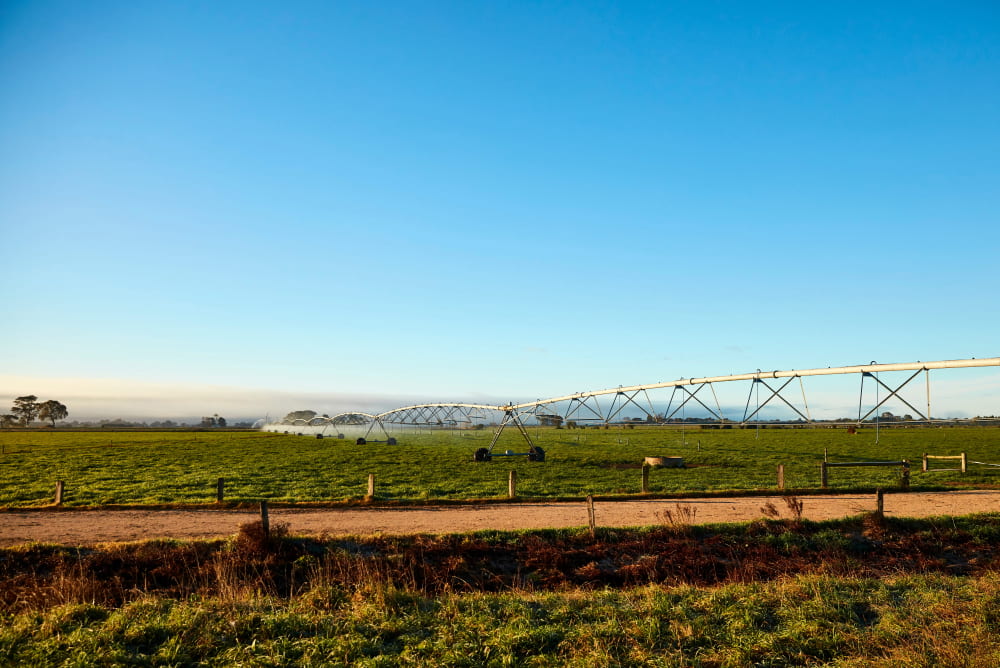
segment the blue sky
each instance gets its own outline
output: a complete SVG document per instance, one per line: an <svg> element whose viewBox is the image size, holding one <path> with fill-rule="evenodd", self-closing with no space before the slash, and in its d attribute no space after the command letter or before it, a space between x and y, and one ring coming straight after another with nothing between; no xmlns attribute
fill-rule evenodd
<svg viewBox="0 0 1000 668"><path fill-rule="evenodd" d="M308 396L318 410L349 409L354 396L376 403L409 399L534 398L613 386L747 371L997 356L1000 133L1000 10L995 3L489 3L7 2L0 5L0 274L5 303L0 331L0 396L70 390L79 399L117 385L120 403L134 395L137 383L164 393L158 411L178 410L169 396L203 395L205 406L243 392L259 397L246 414L291 410ZM107 413L129 412L108 399Z"/></svg>

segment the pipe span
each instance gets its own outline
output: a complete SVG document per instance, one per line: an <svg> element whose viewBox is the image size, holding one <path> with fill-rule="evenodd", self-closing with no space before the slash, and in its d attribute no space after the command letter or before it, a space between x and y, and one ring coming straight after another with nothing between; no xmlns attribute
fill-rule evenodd
<svg viewBox="0 0 1000 668"><path fill-rule="evenodd" d="M902 363L876 364L797 370L777 370L722 376L683 379L657 383L615 388L579 393L525 403L504 405L492 405L461 403L430 403L402 407L381 413L373 417L377 419L407 410L445 406L449 406L502 411L523 409L577 399L614 394L681 386L758 379L816 376L861 373L872 373L897 371L984 367L1000 366L1000 357L988 358Z"/></svg>
<svg viewBox="0 0 1000 668"><path fill-rule="evenodd" d="M1000 358L975 359L904 363L876 364L801 370L776 371L761 371L752 373L723 376L683 379L659 383L616 388L582 393L515 405L511 407L517 409L557 402L618 393L624 393L679 386L755 379L799 377L859 373L871 373L891 371L983 367L1000 366ZM502 410L506 407L498 407Z"/></svg>

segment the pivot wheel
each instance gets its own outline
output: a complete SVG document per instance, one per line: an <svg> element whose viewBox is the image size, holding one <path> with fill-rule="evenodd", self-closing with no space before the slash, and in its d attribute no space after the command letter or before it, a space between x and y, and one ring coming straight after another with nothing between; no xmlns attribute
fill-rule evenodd
<svg viewBox="0 0 1000 668"><path fill-rule="evenodd" d="M488 448L483 447L476 450L474 454L474 461L479 462L486 462L491 461L491 457L490 452Z"/></svg>

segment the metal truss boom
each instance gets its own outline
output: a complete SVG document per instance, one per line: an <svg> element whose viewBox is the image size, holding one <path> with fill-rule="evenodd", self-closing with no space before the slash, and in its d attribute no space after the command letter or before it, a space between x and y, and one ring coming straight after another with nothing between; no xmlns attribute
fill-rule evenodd
<svg viewBox="0 0 1000 668"><path fill-rule="evenodd" d="M802 379L806 377L852 374L861 374L863 395L865 379L872 378L876 384L875 406L863 414L859 403L859 423L874 414L891 399L898 399L922 419L931 420L929 370L967 368L1000 367L1000 357L922 362L859 365L795 370L778 370L709 377L691 378L578 393L516 404L512 402L502 405L456 402L429 403L406 406L375 414L357 412L343 413L330 418L314 418L307 423L311 426L342 424L367 425L369 429L390 424L442 427L469 426L475 421L491 422L502 427L513 421L530 444L520 416L543 419L595 421L606 424L618 418L627 406L633 406L654 422L670 420L690 403L699 405L717 420L726 422L714 385L719 383L751 381L751 388L742 423L759 418L761 409L772 402L782 402L805 422L813 423ZM898 393L922 372L927 376L927 409L922 412ZM672 387L670 403L664 413L657 415L648 392ZM894 388L878 377L881 372L914 371L902 384ZM782 394L797 377L801 390L803 411ZM709 386L716 408L712 408L698 395L705 386ZM761 384L771 392L761 403L759 393ZM750 402L756 391L759 398L752 412ZM683 399L674 407L673 397L678 391ZM610 396L611 400L602 407L599 397ZM649 405L648 410L637 399L641 394ZM885 398L878 395L879 386L887 392ZM779 379L787 379L782 383L768 383Z"/></svg>
<svg viewBox="0 0 1000 668"><path fill-rule="evenodd" d="M945 369L1000 366L1000 358L984 358L982 359L950 360L944 361L864 365L785 371L767 371L734 375L686 379L579 393L543 400L514 405L516 409L528 408L532 406L613 394L619 392L628 392L713 383L770 378L803 377L861 373L865 372L872 373L890 371Z"/></svg>

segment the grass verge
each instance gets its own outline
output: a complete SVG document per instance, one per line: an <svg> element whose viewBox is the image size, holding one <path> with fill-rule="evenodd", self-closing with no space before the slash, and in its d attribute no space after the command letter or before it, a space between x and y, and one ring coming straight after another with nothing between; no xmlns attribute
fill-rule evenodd
<svg viewBox="0 0 1000 668"><path fill-rule="evenodd" d="M1000 514L918 520L882 520L870 515L829 522L762 520L743 525L671 526L599 531L595 539L580 531L491 532L463 535L321 540L287 536L279 525L266 537L258 524L248 524L231 540L203 542L154 541L80 549L35 544L0 551L0 665L587 665L692 666L805 665L993 666L1000 658Z"/></svg>

